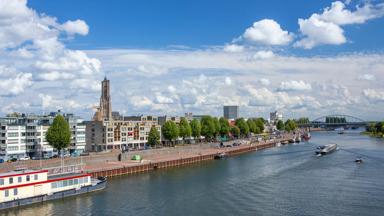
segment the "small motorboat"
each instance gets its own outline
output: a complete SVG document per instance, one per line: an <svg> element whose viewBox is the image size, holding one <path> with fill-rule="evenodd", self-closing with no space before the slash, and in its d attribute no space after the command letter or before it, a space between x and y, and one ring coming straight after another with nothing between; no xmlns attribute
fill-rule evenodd
<svg viewBox="0 0 384 216"><path fill-rule="evenodd" d="M357 158L356 157L355 162L359 164L363 162L362 158Z"/></svg>

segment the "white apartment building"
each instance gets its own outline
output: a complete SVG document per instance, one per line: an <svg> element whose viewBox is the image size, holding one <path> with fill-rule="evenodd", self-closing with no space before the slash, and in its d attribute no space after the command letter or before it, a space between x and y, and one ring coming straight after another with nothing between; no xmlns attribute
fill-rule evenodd
<svg viewBox="0 0 384 216"><path fill-rule="evenodd" d="M13 158L21 158L26 156L39 158L42 157L50 157L58 153L45 139L46 133L49 127L57 113L52 113L49 115L33 115L17 114L9 115L6 117L0 118L0 159L7 160ZM64 116L70 124L72 135L71 140L71 144L68 150L72 153L77 152L81 153L85 148L85 125L81 123L82 120L70 114L64 115Z"/></svg>

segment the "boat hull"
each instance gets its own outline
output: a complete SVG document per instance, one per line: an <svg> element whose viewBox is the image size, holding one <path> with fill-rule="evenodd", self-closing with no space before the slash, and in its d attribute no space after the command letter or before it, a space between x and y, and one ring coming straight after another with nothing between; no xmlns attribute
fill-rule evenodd
<svg viewBox="0 0 384 216"><path fill-rule="evenodd" d="M16 200L0 203L0 210L18 207L32 204L37 203L64 198L67 197L79 195L104 189L106 186L106 180L105 180L93 185L85 186L77 190L75 189L67 190L54 193L50 195L44 195L27 198Z"/></svg>

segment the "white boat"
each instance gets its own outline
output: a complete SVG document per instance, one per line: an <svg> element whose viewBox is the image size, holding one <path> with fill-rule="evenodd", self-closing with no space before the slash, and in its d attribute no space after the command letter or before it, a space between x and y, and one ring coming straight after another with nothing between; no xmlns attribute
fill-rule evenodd
<svg viewBox="0 0 384 216"><path fill-rule="evenodd" d="M83 172L51 172L51 170L18 170L0 174L0 210L26 205L34 203L57 199L65 197L77 195L103 189L106 187L106 178L95 179L91 178L91 175Z"/></svg>
<svg viewBox="0 0 384 216"><path fill-rule="evenodd" d="M328 154L332 152L337 149L337 144L329 144L327 145L318 147L316 151L316 154L320 154L323 155Z"/></svg>

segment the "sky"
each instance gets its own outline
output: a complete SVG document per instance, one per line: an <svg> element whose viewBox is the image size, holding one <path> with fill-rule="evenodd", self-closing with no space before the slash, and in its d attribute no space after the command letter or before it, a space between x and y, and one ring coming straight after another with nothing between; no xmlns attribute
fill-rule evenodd
<svg viewBox="0 0 384 216"><path fill-rule="evenodd" d="M4 115L11 112L44 113L60 109L65 112L72 112L90 120L100 98L100 82L106 75L111 82L112 108L125 115L183 115L187 112L222 116L222 105L239 105L241 117L268 117L269 112L277 110L283 113L286 118L308 117L312 119L329 114L347 114L367 120L382 120L384 104L384 1L371 0L357 1L350 0L344 1L272 0L268 1L240 0L183 1L177 0L111 0L107 1L43 0L0 0L0 114Z"/></svg>

